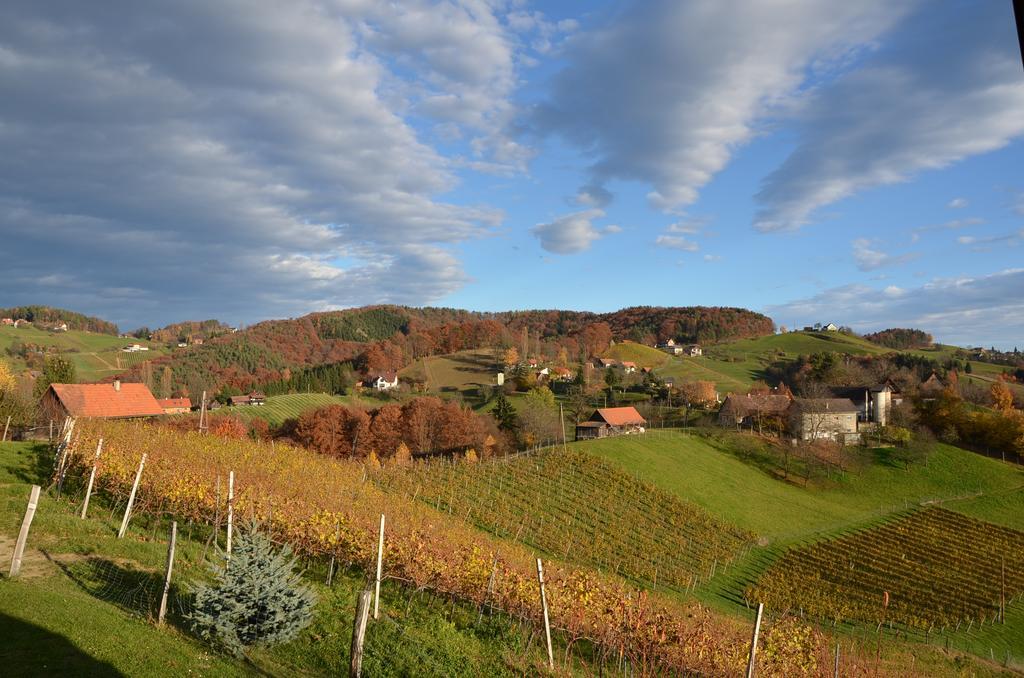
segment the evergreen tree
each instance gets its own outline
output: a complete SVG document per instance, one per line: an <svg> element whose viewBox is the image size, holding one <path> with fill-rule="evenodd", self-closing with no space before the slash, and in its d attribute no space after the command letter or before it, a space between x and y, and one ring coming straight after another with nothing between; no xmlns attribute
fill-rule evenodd
<svg viewBox="0 0 1024 678"><path fill-rule="evenodd" d="M492 416L497 420L499 429L505 431L514 431L517 424L517 415L515 410L504 394L500 394L491 412Z"/></svg>
<svg viewBox="0 0 1024 678"><path fill-rule="evenodd" d="M965 370L964 370L966 374L972 374L973 370L972 366L970 362L966 362L965 366Z"/></svg>
<svg viewBox="0 0 1024 678"><path fill-rule="evenodd" d="M230 558L221 566L214 566L214 581L193 587L194 605L188 617L195 632L206 641L222 647L237 657L243 657L246 649L256 646L267 646L291 640L311 621L316 600L315 594L301 583L300 577L294 570L297 561L288 545L279 549L253 524L239 534Z"/></svg>

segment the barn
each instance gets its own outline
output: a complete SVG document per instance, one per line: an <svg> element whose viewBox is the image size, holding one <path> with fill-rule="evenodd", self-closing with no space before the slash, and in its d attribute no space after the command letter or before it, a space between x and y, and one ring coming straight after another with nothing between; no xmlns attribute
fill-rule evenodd
<svg viewBox="0 0 1024 678"><path fill-rule="evenodd" d="M647 422L634 407L615 407L611 408L598 408L587 421L581 422L576 426L576 440L590 439L644 432Z"/></svg>

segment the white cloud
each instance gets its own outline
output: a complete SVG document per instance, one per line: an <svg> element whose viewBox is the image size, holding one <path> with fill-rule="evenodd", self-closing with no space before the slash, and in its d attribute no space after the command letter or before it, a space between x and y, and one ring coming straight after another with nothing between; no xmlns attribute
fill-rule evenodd
<svg viewBox="0 0 1024 678"><path fill-rule="evenodd" d="M862 238L853 241L853 256L858 269L862 271L870 271L898 265L912 259L915 255L909 254L895 256L879 250L871 240Z"/></svg>
<svg viewBox="0 0 1024 678"><path fill-rule="evenodd" d="M869 188L906 181L924 170L942 168L968 157L1000 148L1024 133L1024 84L1009 6L1001 3L951 5L938 9L930 4L906 24L913 35L903 35L898 47L879 53L869 64L842 77L835 85L823 89L802 116L799 144L783 164L766 178L757 198L761 205L754 224L761 231L793 230L809 224L818 209Z"/></svg>
<svg viewBox="0 0 1024 678"><path fill-rule="evenodd" d="M953 209L961 209L967 207L969 203L967 199L960 197L951 200L947 205L948 208Z"/></svg>
<svg viewBox="0 0 1024 678"><path fill-rule="evenodd" d="M699 250L699 244L681 236L663 235L659 235L655 242L660 247L690 252L695 252Z"/></svg>
<svg viewBox="0 0 1024 678"><path fill-rule="evenodd" d="M599 209L590 209L561 216L548 223L538 224L530 230L540 241L541 247L547 251L557 254L576 254L587 250L597 240L602 236L602 232L594 226L593 221L605 217L604 211ZM617 232L606 228L605 232Z"/></svg>
<svg viewBox="0 0 1024 678"><path fill-rule="evenodd" d="M714 262L719 261L723 258L719 255L705 254L703 258L705 262Z"/></svg>
<svg viewBox="0 0 1024 678"><path fill-rule="evenodd" d="M472 134L482 161L507 164L517 148L497 145L508 114L507 95L515 85L511 42L486 4L471 2L426 4L333 3L305 0L294 3L173 3L156 10L129 3L116 12L72 3L57 12L40 3L9 1L0 12L0 78L4 83L0 107L0 225L6 241L0 257L8 298L34 299L32 278L37 270L75 270L79 284L49 298L54 303L93 310L121 322L179 319L187 314L223 314L235 320L293 315L315 308L379 302L425 303L458 289L467 280L448 246L485 235L503 219L499 210L454 204L436 198L458 184L454 163L423 141L406 115L437 103L431 114ZM124 304L126 289L149 292Z"/></svg>
<svg viewBox="0 0 1024 678"><path fill-rule="evenodd" d="M850 326L859 331L872 331L889 327L917 327L933 333L940 341L957 344L979 343L1008 347L1019 345L1024 332L1024 269L1006 270L983 276L935 279L918 288L901 288L890 286L881 290L864 285L855 284L830 289L809 298L767 308L765 312L775 317L796 319L800 323L814 322L824 317L839 318L835 322Z"/></svg>
<svg viewBox="0 0 1024 678"><path fill-rule="evenodd" d="M591 184L602 185L612 179L639 180L652 185L649 201L658 208L672 210L696 201L699 190L728 163L735 149L757 134L757 121L798 92L811 72L819 75L888 29L906 10L910 3L877 0L838 4L829 0L797 0L789 3L714 0L636 2L601 29L573 36L566 49L569 65L556 79L550 101L537 108L535 120L542 131L559 134L597 158L590 168Z"/></svg>

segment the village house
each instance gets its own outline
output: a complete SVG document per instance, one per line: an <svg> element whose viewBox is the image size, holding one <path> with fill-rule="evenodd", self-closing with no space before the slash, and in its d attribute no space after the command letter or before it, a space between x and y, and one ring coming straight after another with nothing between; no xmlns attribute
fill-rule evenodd
<svg viewBox="0 0 1024 678"><path fill-rule="evenodd" d="M849 398L796 398L789 412L789 430L795 436L803 441L831 440L844 444L851 444L859 442L858 423L859 408Z"/></svg>
<svg viewBox="0 0 1024 678"><path fill-rule="evenodd" d="M230 397L230 404L233 406L242 406L246 405L261 406L265 404L266 396L261 392L253 391L248 394Z"/></svg>
<svg viewBox="0 0 1024 678"><path fill-rule="evenodd" d="M169 398L165 399L157 399L157 401L162 408L164 414L180 414L187 413L192 409L191 401L187 398Z"/></svg>
<svg viewBox="0 0 1024 678"><path fill-rule="evenodd" d="M872 428L876 426L884 426L888 424L892 407L902 403L902 396L891 383L869 386L835 387L830 389L833 397L849 399L858 409L857 421L860 428Z"/></svg>
<svg viewBox="0 0 1024 678"><path fill-rule="evenodd" d="M399 383L397 372L391 371L379 374L371 383L374 389L381 391L389 390L398 387Z"/></svg>
<svg viewBox="0 0 1024 678"><path fill-rule="evenodd" d="M657 346L657 348L673 355L683 355L685 348L677 344L673 339L670 339L665 342Z"/></svg>
<svg viewBox="0 0 1024 678"><path fill-rule="evenodd" d="M621 366L626 374L631 374L637 372L637 367L635 363L631 361L622 361Z"/></svg>
<svg viewBox="0 0 1024 678"><path fill-rule="evenodd" d="M0 319L0 325L6 326L10 326L14 324L14 320L10 318L4 318Z"/></svg>
<svg viewBox="0 0 1024 678"><path fill-rule="evenodd" d="M567 368L561 367L556 367L551 369L551 372L554 377L555 378L561 381L571 381L573 378L573 372Z"/></svg>
<svg viewBox="0 0 1024 678"><path fill-rule="evenodd" d="M634 407L598 408L588 420L577 424L575 432L576 440L580 440L632 434L645 432L646 421Z"/></svg>
<svg viewBox="0 0 1024 678"><path fill-rule="evenodd" d="M692 357L699 357L703 354L701 346L694 344L686 347L685 351L685 355Z"/></svg>
<svg viewBox="0 0 1024 678"><path fill-rule="evenodd" d="M164 411L145 384L122 382L115 380L111 383L79 384L51 384L43 396L41 402L41 409L45 416L57 420L69 416L79 418L137 418L163 415Z"/></svg>
<svg viewBox="0 0 1024 678"><path fill-rule="evenodd" d="M595 367L606 369L611 367L615 367L619 364L615 359L607 358L598 358L595 364Z"/></svg>
<svg viewBox="0 0 1024 678"><path fill-rule="evenodd" d="M719 411L718 421L721 426L740 428L762 428L767 421L772 420L779 423L784 424L785 415L791 404L791 396L784 394L756 394L734 395L730 394L726 398Z"/></svg>
<svg viewBox="0 0 1024 678"><path fill-rule="evenodd" d="M530 358L526 361L529 368L536 368L539 364L538 360L535 358Z"/></svg>
<svg viewBox="0 0 1024 678"><path fill-rule="evenodd" d="M838 331L839 327L833 323L830 322L822 326L822 330L832 332Z"/></svg>
<svg viewBox="0 0 1024 678"><path fill-rule="evenodd" d="M136 343L123 347L122 350L124 352L133 352L148 351L149 348Z"/></svg>

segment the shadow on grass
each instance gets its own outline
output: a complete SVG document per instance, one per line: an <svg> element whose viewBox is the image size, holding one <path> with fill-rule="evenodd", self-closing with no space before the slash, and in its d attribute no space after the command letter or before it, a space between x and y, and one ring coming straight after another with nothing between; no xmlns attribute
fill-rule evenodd
<svg viewBox="0 0 1024 678"><path fill-rule="evenodd" d="M104 677L115 677L124 675L108 663L96 659L85 653L66 638L34 624L0 613L0 635L3 639L3 675L10 677L58 675Z"/></svg>
<svg viewBox="0 0 1024 678"><path fill-rule="evenodd" d="M53 450L47 443L36 443L31 446L32 457L27 465L10 468L9 471L13 477L22 482L29 484L37 484L45 487L50 482L53 469Z"/></svg>

